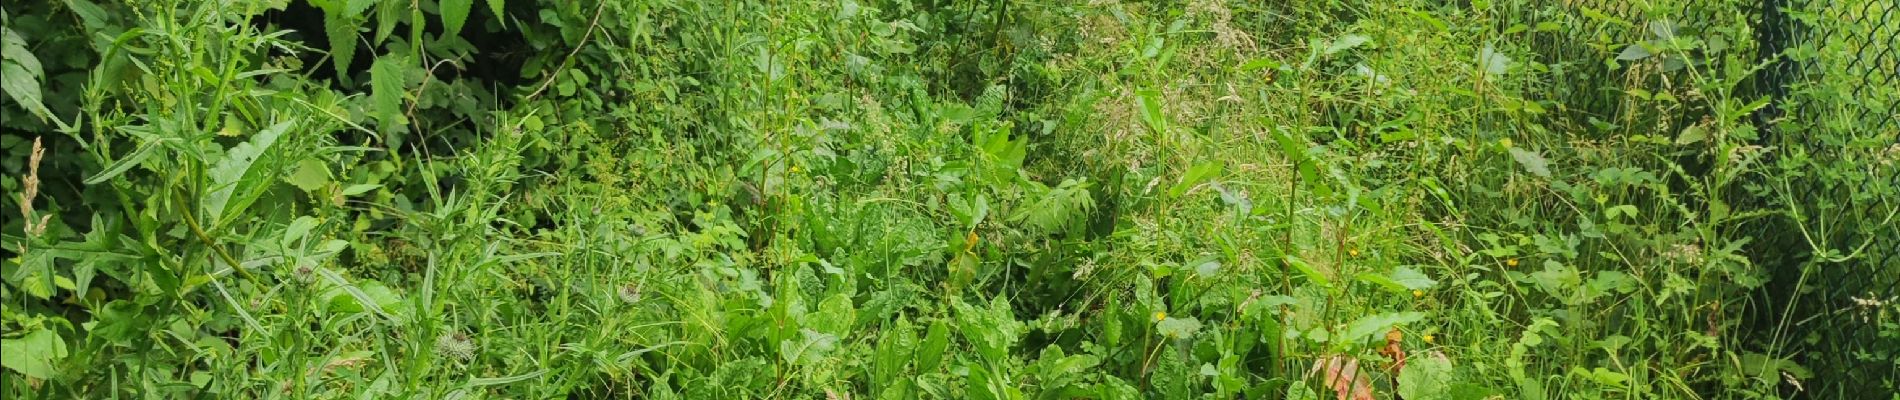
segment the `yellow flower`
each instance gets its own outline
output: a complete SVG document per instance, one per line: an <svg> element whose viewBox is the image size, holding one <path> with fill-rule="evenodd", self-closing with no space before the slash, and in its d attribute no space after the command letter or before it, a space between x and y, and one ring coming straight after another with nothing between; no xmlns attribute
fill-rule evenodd
<svg viewBox="0 0 1900 400"><path fill-rule="evenodd" d="M1355 257L1359 256L1359 250L1355 249L1351 249L1350 251L1349 249L1349 255Z"/></svg>
<svg viewBox="0 0 1900 400"><path fill-rule="evenodd" d="M1416 299L1416 297L1422 297L1423 293L1422 290L1413 290L1412 293Z"/></svg>
<svg viewBox="0 0 1900 400"><path fill-rule="evenodd" d="M1424 343L1425 342L1429 344L1433 344L1436 336L1429 334L1423 336Z"/></svg>
<svg viewBox="0 0 1900 400"><path fill-rule="evenodd" d="M1501 147L1508 148L1512 147L1513 143L1512 139L1508 138L1501 138L1498 142Z"/></svg>
<svg viewBox="0 0 1900 400"><path fill-rule="evenodd" d="M1154 314L1154 320L1158 322L1163 320L1167 317L1165 311L1156 311Z"/></svg>
<svg viewBox="0 0 1900 400"><path fill-rule="evenodd" d="M1506 262L1507 266L1514 267L1518 266L1519 262L1517 259L1513 258L1512 259L1508 259Z"/></svg>

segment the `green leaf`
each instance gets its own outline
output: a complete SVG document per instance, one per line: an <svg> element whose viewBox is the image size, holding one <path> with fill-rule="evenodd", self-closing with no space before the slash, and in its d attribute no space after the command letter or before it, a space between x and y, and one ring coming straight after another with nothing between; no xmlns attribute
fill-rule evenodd
<svg viewBox="0 0 1900 400"><path fill-rule="evenodd" d="M315 218L308 216L301 216L288 225L279 241L280 245L288 247L309 233L314 228L318 225L319 221Z"/></svg>
<svg viewBox="0 0 1900 400"><path fill-rule="evenodd" d="M275 124L259 132L248 142L239 144L228 151L209 172L213 185L210 192L205 198L202 205L208 216L216 218L211 225L220 226L222 222L231 220L232 216L241 212L257 199L274 179L265 179L266 168L253 168L260 162L271 164L278 161L268 157L281 135L293 125L287 121Z"/></svg>
<svg viewBox="0 0 1900 400"><path fill-rule="evenodd" d="M1294 256L1289 255L1284 257L1284 262L1308 278L1309 280L1322 287L1331 288L1331 280L1322 273L1303 260Z"/></svg>
<svg viewBox="0 0 1900 400"><path fill-rule="evenodd" d="M1409 400L1424 400L1451 399L1447 395L1452 379L1453 368L1445 357L1437 354L1410 358L1405 366L1399 373L1397 390L1399 397Z"/></svg>
<svg viewBox="0 0 1900 400"><path fill-rule="evenodd" d="M473 5L474 0L440 0L438 3L438 11L445 29L443 36L448 37L457 36L465 23Z"/></svg>
<svg viewBox="0 0 1900 400"><path fill-rule="evenodd" d="M1551 173L1548 168L1548 161L1538 153L1520 148L1512 147L1509 152L1513 158L1529 172L1540 177L1550 177Z"/></svg>
<svg viewBox="0 0 1900 400"><path fill-rule="evenodd" d="M939 320L932 323L928 329L916 355L917 359L916 367L918 372L936 372L948 348L949 334L949 327L944 321Z"/></svg>
<svg viewBox="0 0 1900 400"><path fill-rule="evenodd" d="M0 60L16 64L27 74L23 79L29 79L35 81L44 78L44 71L40 62L34 54L29 50L24 38L10 28L0 28L0 56Z"/></svg>
<svg viewBox="0 0 1900 400"><path fill-rule="evenodd" d="M505 0L487 0L486 2L490 10L496 18L497 21L506 21Z"/></svg>
<svg viewBox="0 0 1900 400"><path fill-rule="evenodd" d="M1485 71L1488 76L1500 76L1508 72L1508 68L1512 61L1510 57L1497 52L1492 46L1488 45L1482 48L1478 56L1478 65Z"/></svg>
<svg viewBox="0 0 1900 400"><path fill-rule="evenodd" d="M1137 92L1137 101L1142 121L1150 128L1156 132L1161 133L1167 132L1168 126L1167 117L1163 111L1161 101L1161 94L1158 90L1144 89Z"/></svg>
<svg viewBox="0 0 1900 400"><path fill-rule="evenodd" d="M1220 175L1223 169L1223 165L1218 161L1206 161L1191 167L1188 171L1177 184L1171 187L1168 193L1170 197L1179 197L1188 190L1212 178Z"/></svg>
<svg viewBox="0 0 1900 400"><path fill-rule="evenodd" d="M384 186L381 184L357 184L344 188L341 192L342 195L347 197L359 195Z"/></svg>
<svg viewBox="0 0 1900 400"><path fill-rule="evenodd" d="M793 365L811 365L821 360L832 351L836 349L839 341L838 337L808 329L802 329L799 339L789 339L779 342L779 353L782 359Z"/></svg>
<svg viewBox="0 0 1900 400"><path fill-rule="evenodd" d="M1707 130L1704 126L1698 124L1685 128L1674 142L1678 145L1686 145L1700 142L1706 139L1708 135Z"/></svg>
<svg viewBox="0 0 1900 400"><path fill-rule="evenodd" d="M34 69L39 67L38 62L27 53L19 59L15 59L14 51L8 51L7 59L0 61L0 89L24 108L43 119L58 121L53 116L50 110L43 105L42 96L38 74Z"/></svg>
<svg viewBox="0 0 1900 400"><path fill-rule="evenodd" d="M1620 61L1628 61L1641 60L1649 57L1653 54L1639 44L1632 44L1625 47L1618 55L1616 59Z"/></svg>
<svg viewBox="0 0 1900 400"><path fill-rule="evenodd" d="M1619 215L1633 218L1637 216L1640 210L1635 206L1626 204L1611 207L1605 210L1604 213L1606 219L1615 220L1619 217Z"/></svg>
<svg viewBox="0 0 1900 400"><path fill-rule="evenodd" d="M987 307L971 306L960 301L954 304L959 327L963 336L984 359L998 362L1008 360L1009 348L1018 341L1023 324L1014 319L1012 310L1008 302L1001 297L995 297Z"/></svg>
<svg viewBox="0 0 1900 400"><path fill-rule="evenodd" d="M325 32L330 45L330 54L338 76L348 81L349 67L354 60L359 38L358 30L360 21L354 15L347 15L345 10L341 7L335 7L325 15Z"/></svg>
<svg viewBox="0 0 1900 400"><path fill-rule="evenodd" d="M1322 53L1328 56L1358 47L1370 41L1369 37L1358 34L1348 34L1329 42L1324 49Z"/></svg>
<svg viewBox="0 0 1900 400"><path fill-rule="evenodd" d="M1390 277L1395 282L1410 290L1422 290L1429 289L1436 286L1437 282L1424 273L1415 268L1408 266L1400 266L1394 270Z"/></svg>
<svg viewBox="0 0 1900 400"><path fill-rule="evenodd" d="M1398 312L1396 313L1384 313L1362 317L1349 324L1338 339L1353 342L1364 341L1383 334L1395 326L1419 321L1424 318L1424 314L1420 312Z"/></svg>
<svg viewBox="0 0 1900 400"><path fill-rule="evenodd" d="M1184 339L1193 336L1202 327L1202 323L1195 318L1183 318L1167 317L1156 323L1157 332L1165 336L1178 339Z"/></svg>
<svg viewBox="0 0 1900 400"><path fill-rule="evenodd" d="M851 330L856 317L856 312L850 296L840 293L825 299L820 305L817 313L807 314L806 326L819 332L843 338Z"/></svg>
<svg viewBox="0 0 1900 400"><path fill-rule="evenodd" d="M545 368L532 372L504 377L484 378L473 378L468 381L467 386L472 387L502 385L524 381L538 377L548 372Z"/></svg>
<svg viewBox="0 0 1900 400"><path fill-rule="evenodd" d="M289 176L285 178L285 181L307 192L315 192L331 182L330 172L326 164L315 158L307 158L298 163L296 170Z"/></svg>
<svg viewBox="0 0 1900 400"><path fill-rule="evenodd" d="M143 143L131 153L109 164L105 170L85 179L84 183L89 185L101 183L122 174L151 156L159 148L161 143L179 139L173 138L164 138Z"/></svg>
<svg viewBox="0 0 1900 400"><path fill-rule="evenodd" d="M379 119L385 125L394 126L403 124L401 102L405 85L404 72L405 58L394 55L385 55L377 59L371 67L371 80L370 113Z"/></svg>
<svg viewBox="0 0 1900 400"><path fill-rule="evenodd" d="M916 351L919 344L913 325L908 318L900 316L893 327L883 329L874 346L872 377L874 382L891 382L904 374L904 369L916 355Z"/></svg>
<svg viewBox="0 0 1900 400"><path fill-rule="evenodd" d="M56 376L58 371L55 364L67 356L67 350L64 340L52 330L40 329L16 339L0 339L0 365L31 378L49 380Z"/></svg>

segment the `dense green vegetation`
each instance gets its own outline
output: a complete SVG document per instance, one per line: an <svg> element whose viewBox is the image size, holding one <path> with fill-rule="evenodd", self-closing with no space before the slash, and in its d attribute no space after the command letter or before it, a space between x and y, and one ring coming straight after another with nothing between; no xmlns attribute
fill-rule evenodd
<svg viewBox="0 0 1900 400"><path fill-rule="evenodd" d="M4 189L0 395L9 398L741 398L1210 399L1879 398L1900 388L1900 295L1858 292L1851 320L1872 338L1848 343L1810 325L1817 288L1893 278L1900 269L1900 128L1891 122L1900 90L1876 80L1900 60L1856 55L1900 46L1879 40L1800 42L1779 51L1808 78L1768 87L1755 0L1617 2L1615 13L1581 1L1468 1L514 0L18 0L5 3L0 189ZM1821 2L1794 17L1865 38L1895 37L1900 20L1872 16L1892 0Z"/></svg>

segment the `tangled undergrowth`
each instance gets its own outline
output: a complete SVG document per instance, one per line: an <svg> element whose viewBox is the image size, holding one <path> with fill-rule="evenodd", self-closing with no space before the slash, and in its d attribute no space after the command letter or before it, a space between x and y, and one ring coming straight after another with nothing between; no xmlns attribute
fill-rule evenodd
<svg viewBox="0 0 1900 400"><path fill-rule="evenodd" d="M1613 10L1575 1L1093 1L845 0L773 1L19 0L5 4L0 183L5 209L0 318L0 393L10 398L728 398L1225 399L1860 398L1900 387L1900 295L1875 283L1864 293L1831 294L1845 281L1900 281L1900 128L1891 123L1900 91L1864 71L1892 71L1900 58L1852 59L1891 41L1825 41L1768 49L1752 21L1759 1L1628 1ZM1862 0L1789 11L1829 29L1892 38L1900 23L1872 14L1892 0ZM1777 59L1812 65L1811 78L1763 86ZM1820 320L1866 327L1852 338L1815 327ZM1855 301L1830 318L1807 312L1843 296Z"/></svg>

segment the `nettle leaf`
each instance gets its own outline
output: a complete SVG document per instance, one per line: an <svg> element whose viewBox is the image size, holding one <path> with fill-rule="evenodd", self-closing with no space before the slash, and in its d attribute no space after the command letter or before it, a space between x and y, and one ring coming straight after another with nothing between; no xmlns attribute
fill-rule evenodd
<svg viewBox="0 0 1900 400"><path fill-rule="evenodd" d="M497 17L497 21L507 21L505 10L505 0L487 0L486 2L493 15Z"/></svg>
<svg viewBox="0 0 1900 400"><path fill-rule="evenodd" d="M0 60L0 91L3 91L18 104L36 116L45 120L58 121L44 105L42 99L41 82L43 71L39 60L28 50L24 39L10 28L0 29Z"/></svg>
<svg viewBox="0 0 1900 400"><path fill-rule="evenodd" d="M347 82L349 67L354 60L359 37L358 30L361 21L354 15L349 14L345 7L332 7L325 14L325 31L330 47L330 52L338 77Z"/></svg>
<svg viewBox="0 0 1900 400"><path fill-rule="evenodd" d="M387 55L378 58L371 68L371 80L370 113L388 126L397 126L406 122L402 120L403 111L401 102L405 85L405 58L394 55Z"/></svg>
<svg viewBox="0 0 1900 400"><path fill-rule="evenodd" d="M1550 177L1551 173L1548 168L1548 161L1542 156L1536 152L1531 151L1516 147L1511 147L1509 152L1513 158L1529 172L1540 177Z"/></svg>
<svg viewBox="0 0 1900 400"><path fill-rule="evenodd" d="M438 10L445 29L443 36L457 36L465 23L475 0L440 0L438 3Z"/></svg>

